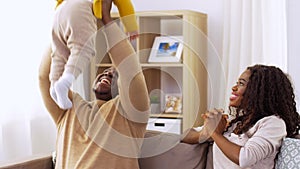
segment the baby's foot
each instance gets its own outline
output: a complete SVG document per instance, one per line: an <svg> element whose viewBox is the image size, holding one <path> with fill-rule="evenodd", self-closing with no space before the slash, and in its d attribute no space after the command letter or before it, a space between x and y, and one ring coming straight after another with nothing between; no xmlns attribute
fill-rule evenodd
<svg viewBox="0 0 300 169"><path fill-rule="evenodd" d="M68 93L72 83L75 78L74 75L66 73L54 84L54 88L56 95L57 99L57 103L60 108L64 109L68 109L72 107L72 103L68 96Z"/></svg>
<svg viewBox="0 0 300 169"><path fill-rule="evenodd" d="M69 98L68 96L69 86L68 84L62 83L56 83L55 85L55 89L57 96L57 103L60 108L64 109L68 109L72 107L72 103Z"/></svg>
<svg viewBox="0 0 300 169"><path fill-rule="evenodd" d="M50 90L50 95L53 100L57 103L57 97L54 87L54 85L51 85Z"/></svg>

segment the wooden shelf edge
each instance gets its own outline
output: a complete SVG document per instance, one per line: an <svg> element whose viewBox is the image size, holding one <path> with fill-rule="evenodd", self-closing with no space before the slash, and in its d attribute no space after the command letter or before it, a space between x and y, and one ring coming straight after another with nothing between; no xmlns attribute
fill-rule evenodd
<svg viewBox="0 0 300 169"><path fill-rule="evenodd" d="M183 115L181 114L170 114L172 113L168 114L166 113L162 113L160 114L150 114L150 118L154 118L152 117L157 118L173 118L180 119L178 118L182 119L183 117Z"/></svg>
<svg viewBox="0 0 300 169"><path fill-rule="evenodd" d="M141 63L141 66L144 67L183 67L183 64L181 63Z"/></svg>
<svg viewBox="0 0 300 169"><path fill-rule="evenodd" d="M99 64L96 64L96 67L111 67L113 65L110 63L103 63Z"/></svg>
<svg viewBox="0 0 300 169"><path fill-rule="evenodd" d="M205 13L200 12L186 9L182 10L162 10L164 11L158 10L154 10L136 11L135 14L136 16L141 17L161 17L168 16L185 15L197 15L197 16L201 15L205 17L207 17L207 14ZM112 18L119 18L120 16L118 12L112 12L111 15Z"/></svg>

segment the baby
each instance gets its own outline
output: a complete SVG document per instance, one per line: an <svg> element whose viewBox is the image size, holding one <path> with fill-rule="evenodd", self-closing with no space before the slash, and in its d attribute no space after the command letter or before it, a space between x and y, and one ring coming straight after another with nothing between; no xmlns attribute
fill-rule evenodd
<svg viewBox="0 0 300 169"><path fill-rule="evenodd" d="M61 109L68 109L72 107L72 103L68 96L68 92L73 82L88 64L93 56L95 56L95 45L92 39L97 30L97 19L102 19L104 25L105 25L112 21L110 14L112 2L117 6L123 24L125 28L125 32L128 33L131 40L137 38L138 34L138 29L133 6L130 0L95 0L92 2L88 0L57 0L56 10L53 22L52 33L52 61L50 73L50 82L51 80L50 94L52 98L58 105Z"/></svg>

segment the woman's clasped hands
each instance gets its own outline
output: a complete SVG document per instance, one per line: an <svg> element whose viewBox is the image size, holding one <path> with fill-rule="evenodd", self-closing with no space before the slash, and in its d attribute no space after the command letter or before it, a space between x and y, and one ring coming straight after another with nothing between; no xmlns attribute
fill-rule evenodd
<svg viewBox="0 0 300 169"><path fill-rule="evenodd" d="M214 134L223 134L228 124L228 115L226 114L224 114L224 110L223 109L219 109L213 108L215 109L210 110L200 116L204 119L203 130L207 137L211 137Z"/></svg>

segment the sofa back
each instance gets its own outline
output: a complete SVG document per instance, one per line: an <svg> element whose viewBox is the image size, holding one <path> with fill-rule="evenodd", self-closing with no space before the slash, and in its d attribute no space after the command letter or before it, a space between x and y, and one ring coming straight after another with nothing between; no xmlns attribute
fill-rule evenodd
<svg viewBox="0 0 300 169"><path fill-rule="evenodd" d="M212 169L212 156L210 143L206 142L201 144L189 144L180 142L180 135L176 134L159 132L153 131L147 131L141 152L141 156L142 156L139 160L140 169L181 169L185 168L202 169ZM209 159L210 161L206 161Z"/></svg>
<svg viewBox="0 0 300 169"><path fill-rule="evenodd" d="M139 160L140 169L182 169L186 168L201 169L213 169L212 145L211 143L193 144L188 144L180 142L180 136L176 134L156 132L157 131L147 131L141 153L142 156ZM275 169L300 169L300 136L297 136L297 138L285 138L283 141L282 146L277 159ZM53 169L52 160L51 154L47 156L35 157L29 160L19 161L5 165L0 165L0 169Z"/></svg>
<svg viewBox="0 0 300 169"><path fill-rule="evenodd" d="M188 144L180 142L180 136L176 134L156 132L157 131L147 131L145 138L146 138L142 148L142 156L146 151L148 154L148 156L139 159L140 169L170 169L168 168L177 169L189 168L198 169L213 169L213 165L212 144L207 142L200 144ZM275 169L300 169L300 134L294 138L286 138L284 139L280 150L277 157L275 165ZM150 156L152 152L154 154L159 150L167 150L155 155Z"/></svg>

